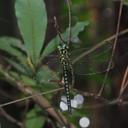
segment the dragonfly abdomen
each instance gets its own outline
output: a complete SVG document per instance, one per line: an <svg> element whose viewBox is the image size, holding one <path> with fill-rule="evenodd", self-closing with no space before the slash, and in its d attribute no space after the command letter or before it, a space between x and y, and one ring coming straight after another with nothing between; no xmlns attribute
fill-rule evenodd
<svg viewBox="0 0 128 128"><path fill-rule="evenodd" d="M69 80L68 73L68 68L64 65L63 69L64 81L64 85L66 97L67 99L68 111L71 112L71 103L70 92L70 88L68 87L70 87L69 83L70 85L68 78Z"/></svg>

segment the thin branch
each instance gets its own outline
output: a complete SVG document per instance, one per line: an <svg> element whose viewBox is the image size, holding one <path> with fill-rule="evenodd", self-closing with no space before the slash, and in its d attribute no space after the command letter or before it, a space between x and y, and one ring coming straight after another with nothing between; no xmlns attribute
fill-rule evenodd
<svg viewBox="0 0 128 128"><path fill-rule="evenodd" d="M108 43L113 43L111 42L114 38L115 40L116 34L113 35L100 42L88 50L84 52L72 61L73 65L74 64L80 60L84 57L88 55L96 50L101 47ZM128 33L128 29L126 29L124 30L119 33L118 32L118 36L124 35L124 34Z"/></svg>
<svg viewBox="0 0 128 128"><path fill-rule="evenodd" d="M90 104L92 105L87 105L83 107L86 109L93 109L100 108L108 106L117 105L115 104L124 105L128 105L128 101L124 101L123 99L118 99L118 98L110 100L107 99L100 96L96 96L98 95L93 93L87 92L79 91L76 89L73 90L75 91L83 95L83 96L93 98L97 101L97 100L102 102L98 103L100 102L96 103L96 101L94 105ZM128 86L128 81L126 83ZM76 109L75 107L74 109Z"/></svg>
<svg viewBox="0 0 128 128"><path fill-rule="evenodd" d="M83 95L83 96L93 98L95 100L99 100L102 101L107 102L110 101L105 98L100 96L96 96L98 95L90 92L81 91L76 89L73 89L74 91Z"/></svg>
<svg viewBox="0 0 128 128"><path fill-rule="evenodd" d="M108 106L117 105L128 105L128 101L122 101L118 99L114 99L114 100L102 103L98 103L94 105L90 104L92 105L87 105L83 108L88 109L93 109L100 108Z"/></svg>
<svg viewBox="0 0 128 128"><path fill-rule="evenodd" d="M55 22L54 26L60 39L64 44L66 42L64 41L60 31L59 30L59 26L55 15L54 17L54 24Z"/></svg>
<svg viewBox="0 0 128 128"><path fill-rule="evenodd" d="M13 123L21 127L22 127L22 123L17 120L11 116L2 108L0 108L0 114L2 114L6 119L12 123Z"/></svg>
<svg viewBox="0 0 128 128"><path fill-rule="evenodd" d="M65 88L61 87L63 88L59 88L48 91L39 93L32 95L19 99L11 101L6 103L0 104L0 107L4 107L15 103L27 100L32 98L38 96L44 95L57 92L63 90Z"/></svg>
<svg viewBox="0 0 128 128"><path fill-rule="evenodd" d="M127 80L124 86L127 87L128 87L128 80Z"/></svg>
<svg viewBox="0 0 128 128"><path fill-rule="evenodd" d="M71 21L72 23L71 19L72 21L71 16L71 1L69 0L67 0L68 12L68 18L69 22L68 20L69 26L69 38L67 43L69 46L71 39Z"/></svg>
<svg viewBox="0 0 128 128"><path fill-rule="evenodd" d="M120 98L127 87L128 77L128 65L125 71L121 85L120 92L119 93L119 97L117 98Z"/></svg>
<svg viewBox="0 0 128 128"><path fill-rule="evenodd" d="M65 0L67 1L68 11L68 20L69 26L68 24L69 28L69 38L67 43L69 46L71 39L71 1L69 0ZM60 39L64 44L66 42L64 41L60 31L59 30L59 25L58 25L56 17L54 15L54 19L55 25L54 26L56 29L58 35Z"/></svg>
<svg viewBox="0 0 128 128"><path fill-rule="evenodd" d="M114 56L116 48L118 37L119 33L120 25L121 18L123 5L123 1L121 0L120 5L118 18L118 22L117 25L115 38L112 50L112 52L109 63L108 64L107 71L104 78L103 83L100 90L98 94L98 96L101 96L105 87L106 81L108 77L109 72L111 68Z"/></svg>

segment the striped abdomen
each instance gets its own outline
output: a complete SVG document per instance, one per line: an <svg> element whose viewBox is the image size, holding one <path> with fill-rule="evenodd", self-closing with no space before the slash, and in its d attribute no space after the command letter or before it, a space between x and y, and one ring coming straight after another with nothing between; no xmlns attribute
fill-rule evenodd
<svg viewBox="0 0 128 128"><path fill-rule="evenodd" d="M69 67L68 69L67 65L63 65L63 72L64 82L64 86L67 100L68 110L70 113L71 111L71 104L70 91L70 87L69 89L70 85L69 80L69 75L68 77L69 73Z"/></svg>

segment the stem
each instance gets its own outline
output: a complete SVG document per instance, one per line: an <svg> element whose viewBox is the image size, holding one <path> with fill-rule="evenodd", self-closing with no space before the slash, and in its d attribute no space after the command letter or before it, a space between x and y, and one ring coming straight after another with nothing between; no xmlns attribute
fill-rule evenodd
<svg viewBox="0 0 128 128"><path fill-rule="evenodd" d="M69 25L69 38L67 43L69 46L71 39L71 21L72 23L71 18L71 1L69 0L67 0L68 12Z"/></svg>
<svg viewBox="0 0 128 128"><path fill-rule="evenodd" d="M116 48L118 38L120 26L121 18L122 11L123 5L123 1L121 1L120 4L119 13L118 17L118 21L117 25L115 38L112 50L112 52L109 63L108 64L107 71L104 78L101 88L98 94L98 96L101 96L104 90L106 81L108 77L109 72L111 68L114 56Z"/></svg>

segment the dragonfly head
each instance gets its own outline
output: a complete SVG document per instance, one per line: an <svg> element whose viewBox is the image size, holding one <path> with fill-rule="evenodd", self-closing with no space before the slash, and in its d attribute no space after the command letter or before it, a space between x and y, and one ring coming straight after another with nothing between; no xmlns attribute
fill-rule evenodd
<svg viewBox="0 0 128 128"><path fill-rule="evenodd" d="M64 43L62 44L62 43L58 45L60 46L57 47L59 51L62 51L70 49L68 48L70 47L66 44Z"/></svg>

